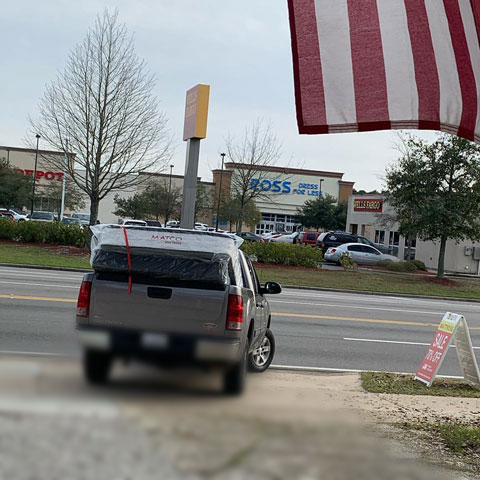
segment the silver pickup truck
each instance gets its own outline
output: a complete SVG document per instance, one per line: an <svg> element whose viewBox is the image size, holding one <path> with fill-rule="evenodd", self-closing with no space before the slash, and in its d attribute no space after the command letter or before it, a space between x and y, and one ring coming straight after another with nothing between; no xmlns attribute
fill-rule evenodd
<svg viewBox="0 0 480 480"><path fill-rule="evenodd" d="M149 227L124 227L116 225L93 226L92 255L93 272L84 276L78 297L76 321L80 341L84 348L84 374L90 383L102 383L106 381L115 358L132 358L160 365L172 365L193 364L220 368L223 374L225 393L239 394L244 388L246 370L261 372L267 369L273 359L275 343L270 327L271 313L265 294L281 293L280 285L272 281L261 286L251 262L239 248L240 238L218 233Z"/></svg>

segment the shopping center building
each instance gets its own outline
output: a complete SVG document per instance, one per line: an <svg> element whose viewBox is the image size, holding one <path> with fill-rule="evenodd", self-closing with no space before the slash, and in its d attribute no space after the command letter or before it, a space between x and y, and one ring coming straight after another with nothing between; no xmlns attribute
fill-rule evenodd
<svg viewBox="0 0 480 480"><path fill-rule="evenodd" d="M340 202L346 202L353 191L354 182L343 180L344 173L327 171L271 166L255 166L255 175L252 175L251 188L261 189L261 195L255 198L256 205L262 215L262 220L255 228L256 233L263 233L267 231L294 231L298 225L296 218L297 210L308 200L317 198L321 195L329 194ZM114 198L116 193L122 198L128 198L138 191L142 191L149 182L171 182L172 187L183 188L183 176L154 173L144 173L139 175L137 184L129 189L111 192L100 204L98 219L104 223L117 223L119 219L114 213L115 207ZM234 192L237 178L245 168L252 168L243 164L226 163L223 170L212 170L213 181L204 181L199 177L199 181L211 195L214 203L218 197L221 183L223 198L231 196ZM53 171L48 165L48 159L53 155L63 156L63 153L44 150L38 150L37 184L38 188L36 197L42 198L42 191L55 183L63 181L63 172ZM25 175L33 175L36 151L32 149L0 146L0 158L5 158L15 168ZM212 215L202 220L211 225L215 225L215 208L212 208ZM89 212L89 203L86 197L84 211Z"/></svg>
<svg viewBox="0 0 480 480"><path fill-rule="evenodd" d="M399 233L399 225L395 218L395 212L382 195L376 194L368 194L366 195L351 195L348 201L347 226L348 231L364 236L376 244L389 248L392 254L403 260L407 260L410 251L410 258L415 258L424 262L428 269L437 269L439 250L439 242L423 241L418 238L406 238ZM480 274L480 244L468 240L459 242L449 240L446 245L445 258L445 270L449 272L471 274Z"/></svg>

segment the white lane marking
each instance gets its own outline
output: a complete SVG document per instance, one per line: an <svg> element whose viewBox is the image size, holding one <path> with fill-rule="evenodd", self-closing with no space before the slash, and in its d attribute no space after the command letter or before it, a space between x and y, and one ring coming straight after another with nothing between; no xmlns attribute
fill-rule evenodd
<svg viewBox="0 0 480 480"><path fill-rule="evenodd" d="M322 306L351 309L355 309L376 310L397 312L414 313L426 314L435 315L442 315L446 312L442 311L432 312L428 311L412 310L397 309L393 308L377 307L373 307L353 305L338 304L316 303L294 302L270 299L268 303L280 303L301 305L303 306L307 305L318 306Z"/></svg>
<svg viewBox="0 0 480 480"><path fill-rule="evenodd" d="M403 372L371 370L353 369L340 368L320 367L291 366L289 365L272 365L268 368L273 369L281 370L304 371L320 372L353 373L361 373L365 372L380 373L389 373L401 375L415 375L411 372ZM459 379L463 379L463 376L440 375L436 375L436 378L444 378Z"/></svg>
<svg viewBox="0 0 480 480"><path fill-rule="evenodd" d="M430 344L431 343L415 342L400 341L388 340L373 339L359 338L352 338L344 337L343 340L348 341L368 342L375 343L384 343L395 344L410 345L429 346ZM451 348L455 348L454 344L450 345ZM480 349L480 347L472 347L475 349Z"/></svg>
<svg viewBox="0 0 480 480"><path fill-rule="evenodd" d="M26 277L53 278L57 278L69 280L81 280L83 275L75 276L66 276L54 274L49 274L23 273L19 273L8 271L6 271L0 270L0 276L11 276Z"/></svg>
<svg viewBox="0 0 480 480"><path fill-rule="evenodd" d="M59 353L43 352L21 351L0 350L0 355L15 355L36 356L41 356L62 357L68 358L71 357L77 357L80 355L63 354Z"/></svg>
<svg viewBox="0 0 480 480"><path fill-rule="evenodd" d="M0 281L0 284L17 285L38 286L45 287L66 288L78 290L79 289L79 285L71 286L73 285L60 285L54 284L32 283L23 282L5 281Z"/></svg>

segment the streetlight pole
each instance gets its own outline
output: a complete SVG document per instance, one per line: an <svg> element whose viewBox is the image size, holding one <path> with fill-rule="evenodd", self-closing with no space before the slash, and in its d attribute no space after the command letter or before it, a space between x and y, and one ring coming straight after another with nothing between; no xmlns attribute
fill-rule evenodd
<svg viewBox="0 0 480 480"><path fill-rule="evenodd" d="M222 160L221 163L221 169L220 178L219 189L217 207L216 222L215 231L218 232L219 217L220 211L220 206L222 189L222 185L223 173L225 153L221 153Z"/></svg>
<svg viewBox="0 0 480 480"><path fill-rule="evenodd" d="M320 188L319 189L319 196L323 197L322 186L323 181L324 183L324 179L319 179Z"/></svg>
<svg viewBox="0 0 480 480"><path fill-rule="evenodd" d="M35 162L33 178L32 192L31 209L30 215L33 216L34 204L35 193L36 175L37 170L38 154L39 143L40 135L36 133L36 147Z"/></svg>
<svg viewBox="0 0 480 480"><path fill-rule="evenodd" d="M172 177L172 173L174 166L175 165L170 165L169 183L168 196L168 206L165 218L165 227L168 220L168 216L170 207L172 203L171 200L171 193Z"/></svg>

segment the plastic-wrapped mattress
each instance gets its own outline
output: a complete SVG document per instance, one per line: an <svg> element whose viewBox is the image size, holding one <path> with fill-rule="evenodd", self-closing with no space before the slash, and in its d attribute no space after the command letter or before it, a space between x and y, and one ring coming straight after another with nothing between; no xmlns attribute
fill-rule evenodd
<svg viewBox="0 0 480 480"><path fill-rule="evenodd" d="M116 225L100 225L91 227L92 232L91 265L96 272L125 273L147 275L153 278L227 285L236 283L235 279L241 278L238 263L238 247L241 243L237 237L230 237L223 234L176 229L162 229L154 227L124 227Z"/></svg>

